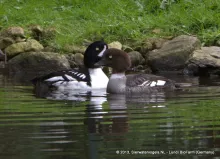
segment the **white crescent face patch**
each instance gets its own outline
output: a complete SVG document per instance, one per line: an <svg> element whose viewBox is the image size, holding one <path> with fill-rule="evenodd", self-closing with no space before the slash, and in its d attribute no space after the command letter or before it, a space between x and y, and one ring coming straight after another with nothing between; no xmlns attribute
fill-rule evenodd
<svg viewBox="0 0 220 159"><path fill-rule="evenodd" d="M99 58L100 56L101 58L106 50L106 45L104 45L104 47L102 51L98 54Z"/></svg>

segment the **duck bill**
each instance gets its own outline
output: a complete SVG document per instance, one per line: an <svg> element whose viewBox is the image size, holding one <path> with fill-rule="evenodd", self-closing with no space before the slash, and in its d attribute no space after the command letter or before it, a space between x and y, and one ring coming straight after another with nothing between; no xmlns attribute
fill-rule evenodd
<svg viewBox="0 0 220 159"><path fill-rule="evenodd" d="M101 60L94 64L94 66L99 66L97 67L103 66L107 66L108 64L108 63L105 59L101 59Z"/></svg>

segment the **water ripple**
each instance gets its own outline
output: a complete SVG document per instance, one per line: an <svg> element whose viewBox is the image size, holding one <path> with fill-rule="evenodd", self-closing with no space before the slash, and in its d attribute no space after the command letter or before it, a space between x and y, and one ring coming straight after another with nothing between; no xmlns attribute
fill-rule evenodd
<svg viewBox="0 0 220 159"><path fill-rule="evenodd" d="M220 150L220 116L219 118L220 88L210 85L198 87L197 86L173 93L171 92L161 92L157 94L132 96L116 95L111 95L101 91L95 92L72 92L68 94L55 93L45 98L36 98L32 91L32 86L5 84L0 89L0 135L1 139L0 146L0 158L8 159L16 157L17 159L32 158L177 158L181 157L186 158L218 158ZM193 152L197 150L206 151L214 151L215 155L195 154L187 155L173 154L169 154L169 151L181 152L185 150ZM160 152L159 154L131 155L132 151L156 151ZM162 151L166 152L163 155Z"/></svg>

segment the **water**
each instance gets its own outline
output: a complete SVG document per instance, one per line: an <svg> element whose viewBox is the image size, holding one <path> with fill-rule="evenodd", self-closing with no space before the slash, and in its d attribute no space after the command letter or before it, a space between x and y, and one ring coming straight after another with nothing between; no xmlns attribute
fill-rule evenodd
<svg viewBox="0 0 220 159"><path fill-rule="evenodd" d="M35 97L31 85L18 83L11 80L3 76L0 76L0 159L101 159L124 158L128 159L163 158L211 158L215 159L220 158L220 118L219 114L220 110L220 91L218 79L208 79L189 78L183 79L182 76L176 79L182 82L192 82L195 86L173 93L161 93L149 95L133 96L128 97L116 95L107 95L102 91L90 93L82 92L75 92L50 95L47 99Z"/></svg>

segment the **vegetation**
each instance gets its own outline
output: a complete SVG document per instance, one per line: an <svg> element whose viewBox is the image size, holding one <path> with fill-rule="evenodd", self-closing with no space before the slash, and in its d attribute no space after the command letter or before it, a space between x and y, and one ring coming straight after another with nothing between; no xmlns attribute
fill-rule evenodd
<svg viewBox="0 0 220 159"><path fill-rule="evenodd" d="M61 48L66 44L80 44L86 39L91 41L101 39L105 39L105 41L109 42L118 40L124 43L142 40L151 37L163 37L180 35L181 34L194 35L198 36L205 45L213 45L220 37L220 5L219 0L166 0L166 2L161 0L113 0L109 1L105 0L54 0L11 0L10 3L6 0L0 0L0 23L2 29L12 26L19 26L23 27L27 30L28 26L37 24L43 27L55 27L58 33L55 40L53 43L56 47Z"/></svg>

